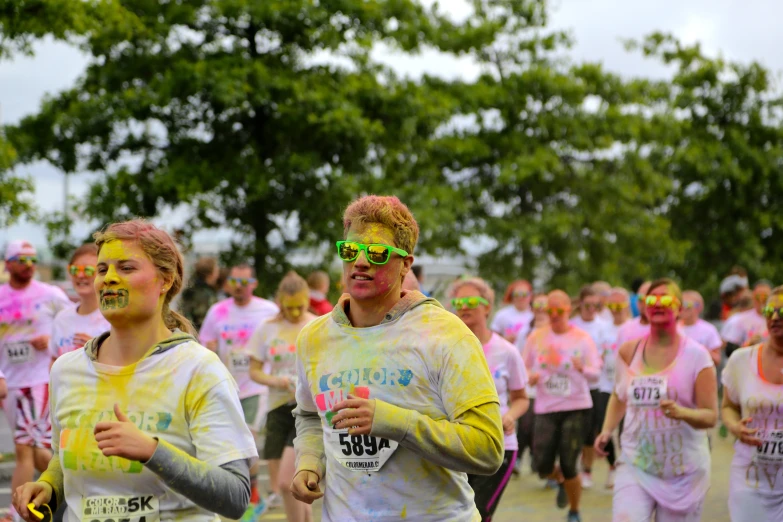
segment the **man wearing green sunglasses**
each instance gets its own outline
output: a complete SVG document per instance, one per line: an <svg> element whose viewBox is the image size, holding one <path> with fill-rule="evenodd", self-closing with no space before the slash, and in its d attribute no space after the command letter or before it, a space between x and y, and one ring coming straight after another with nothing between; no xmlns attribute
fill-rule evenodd
<svg viewBox="0 0 783 522"><path fill-rule="evenodd" d="M404 291L401 284L410 271L419 229L407 207L395 197L368 196L351 203L344 215L345 240L337 242L337 254L343 263L344 294L332 313L307 324L298 337L296 432L297 469L291 488L295 498L308 504L324 495L323 521L387 519L470 522L480 518L465 473L492 475L503 460L503 436L498 396L479 341L461 320L416 290ZM319 488L328 470L325 493Z"/></svg>

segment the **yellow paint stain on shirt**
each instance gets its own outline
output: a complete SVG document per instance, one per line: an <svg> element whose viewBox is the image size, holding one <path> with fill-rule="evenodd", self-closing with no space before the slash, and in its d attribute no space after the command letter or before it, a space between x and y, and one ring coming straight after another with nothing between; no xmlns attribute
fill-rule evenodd
<svg viewBox="0 0 783 522"><path fill-rule="evenodd" d="M407 505L408 504L404 505L402 510L400 514L400 518L403 519L407 518Z"/></svg>

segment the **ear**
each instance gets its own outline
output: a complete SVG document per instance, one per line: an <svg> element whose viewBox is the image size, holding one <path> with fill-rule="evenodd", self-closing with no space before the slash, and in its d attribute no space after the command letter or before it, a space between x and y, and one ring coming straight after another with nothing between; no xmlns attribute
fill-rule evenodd
<svg viewBox="0 0 783 522"><path fill-rule="evenodd" d="M402 260L403 264L401 272L402 279L404 279L407 274L410 270L415 258L414 257L413 255L408 256Z"/></svg>

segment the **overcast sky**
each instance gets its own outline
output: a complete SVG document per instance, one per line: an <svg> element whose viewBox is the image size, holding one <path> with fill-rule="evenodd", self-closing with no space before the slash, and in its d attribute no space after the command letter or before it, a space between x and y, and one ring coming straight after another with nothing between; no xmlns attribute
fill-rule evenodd
<svg viewBox="0 0 783 522"><path fill-rule="evenodd" d="M619 0L555 0L551 18L551 26L570 30L577 43L570 54L575 61L600 61L609 69L627 76L661 77L665 72L660 65L625 52L619 39L640 38L655 30L670 32L686 42L700 41L706 52L745 62L756 60L777 72L783 71L783 32L779 30L783 12L783 2L776 0L733 1L729 0L660 0L656 2ZM10 124L36 111L43 96L71 86L84 69L87 60L80 53L64 45L48 42L38 46L36 57L0 63L0 121ZM385 53L380 58L407 74L417 76L426 71L450 77L461 76L469 78L476 74L476 68L466 61L459 61L428 53L414 59ZM63 174L50 166L36 163L23 169L35 178L37 204L44 209L62 208L63 194ZM0 246L10 239L27 238L42 247L46 243L43 227L24 223L0 231ZM70 192L75 195L84 194L88 180L86 176L74 176L70 184ZM462 0L441 0L441 6L448 5L456 17L468 11ZM163 218L169 223L174 223L178 217Z"/></svg>

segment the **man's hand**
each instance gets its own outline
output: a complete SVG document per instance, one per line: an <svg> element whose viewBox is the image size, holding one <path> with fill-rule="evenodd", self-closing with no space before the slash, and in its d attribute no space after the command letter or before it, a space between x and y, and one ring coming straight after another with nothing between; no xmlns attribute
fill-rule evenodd
<svg viewBox="0 0 783 522"><path fill-rule="evenodd" d="M529 375L528 380L528 384L531 386L536 386L540 379L540 374L535 372L530 374Z"/></svg>
<svg viewBox="0 0 783 522"><path fill-rule="evenodd" d="M581 373L584 369L584 365L583 361L581 357L573 357L572 356L571 361L574 367L577 371Z"/></svg>
<svg viewBox="0 0 783 522"><path fill-rule="evenodd" d="M340 429L349 428L348 433L352 435L369 435L371 431L375 408L375 399L369 399L359 398L349 393L348 399L340 402L333 407L332 411L337 413L332 419L333 429Z"/></svg>
<svg viewBox="0 0 783 522"><path fill-rule="evenodd" d="M512 435L515 431L516 422L508 413L502 417L502 423L505 436L506 435Z"/></svg>
<svg viewBox="0 0 783 522"><path fill-rule="evenodd" d="M85 333L76 333L73 337L73 347L78 349L82 347L93 337Z"/></svg>
<svg viewBox="0 0 783 522"><path fill-rule="evenodd" d="M155 439L144 433L133 423L126 416L116 403L113 408L118 421L100 422L96 424L94 432L96 441L104 456L118 456L132 461L147 462L155 452L158 443Z"/></svg>
<svg viewBox="0 0 783 522"><path fill-rule="evenodd" d="M50 336L44 335L40 335L30 340L30 344L38 351L44 351L48 349Z"/></svg>
<svg viewBox="0 0 783 522"><path fill-rule="evenodd" d="M290 490L296 500L307 504L311 504L316 500L324 496L324 494L320 489L319 485L320 479L316 473L306 470L300 470L294 477L290 486Z"/></svg>

